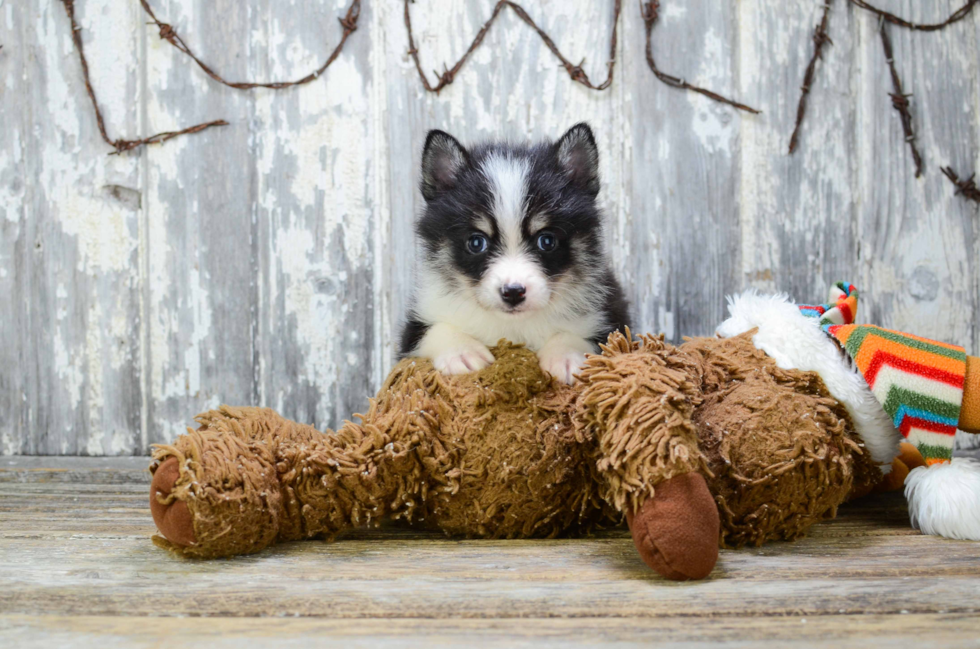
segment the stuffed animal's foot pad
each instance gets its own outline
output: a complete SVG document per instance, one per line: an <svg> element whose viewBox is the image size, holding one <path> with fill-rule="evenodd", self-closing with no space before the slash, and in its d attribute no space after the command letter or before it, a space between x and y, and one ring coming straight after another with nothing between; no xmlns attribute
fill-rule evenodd
<svg viewBox="0 0 980 649"><path fill-rule="evenodd" d="M433 358L433 365L439 372L449 375L465 374L483 369L494 361L494 357L487 347L473 340L473 344L463 347L450 349Z"/></svg>
<svg viewBox="0 0 980 649"><path fill-rule="evenodd" d="M192 516L186 503L177 499L165 504L158 499L169 496L179 477L179 465L176 457L170 457L161 464L154 472L150 490L150 508L155 524L162 535L173 544L184 547L194 545L196 541Z"/></svg>
<svg viewBox="0 0 980 649"><path fill-rule="evenodd" d="M717 507L704 478L699 474L694 472L676 476L657 485L654 497L646 501L634 515L626 514L635 545L644 562L664 577L674 580L693 580L707 577L717 561L720 521Z"/></svg>

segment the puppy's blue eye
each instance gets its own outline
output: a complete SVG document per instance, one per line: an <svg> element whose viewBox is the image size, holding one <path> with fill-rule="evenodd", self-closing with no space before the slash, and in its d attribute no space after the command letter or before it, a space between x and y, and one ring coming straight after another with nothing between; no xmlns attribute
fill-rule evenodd
<svg viewBox="0 0 980 649"><path fill-rule="evenodd" d="M472 254L480 254L486 251L488 246L487 238L481 234L473 234L468 239L466 243L467 251Z"/></svg>
<svg viewBox="0 0 980 649"><path fill-rule="evenodd" d="M537 239L537 247L544 252L550 252L556 249L558 244L558 241L555 235L546 232L539 235Z"/></svg>

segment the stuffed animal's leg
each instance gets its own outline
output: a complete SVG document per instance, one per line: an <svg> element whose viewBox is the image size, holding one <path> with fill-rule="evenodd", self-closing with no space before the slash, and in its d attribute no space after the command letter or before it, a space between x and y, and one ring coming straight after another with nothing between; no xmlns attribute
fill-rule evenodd
<svg viewBox="0 0 980 649"><path fill-rule="evenodd" d="M603 478L604 498L626 515L638 552L645 563L665 577L677 580L706 578L717 562L720 526L718 509L699 470L706 470L691 415L701 398L696 359L663 342L662 338L646 337L639 342L631 342L621 335L613 335L600 356L589 357L582 372L584 387L576 417L597 434L599 454L597 467Z"/></svg>
<svg viewBox="0 0 980 649"><path fill-rule="evenodd" d="M720 520L716 504L702 475L695 472L688 472L666 480L657 485L653 497L646 500L635 514L630 509L625 513L636 548L644 562L663 576L675 580L701 579L709 575L717 561Z"/></svg>
<svg viewBox="0 0 980 649"><path fill-rule="evenodd" d="M411 516L424 488L419 456L434 417L422 389L401 402L374 403L360 425L348 421L339 431L323 433L280 417L269 409L225 408L200 415L201 428L181 437L174 445L158 447L154 455L157 462L151 492L151 509L166 546L189 556L212 557L255 552L277 541L317 537L332 537L354 527L371 524L387 514Z"/></svg>

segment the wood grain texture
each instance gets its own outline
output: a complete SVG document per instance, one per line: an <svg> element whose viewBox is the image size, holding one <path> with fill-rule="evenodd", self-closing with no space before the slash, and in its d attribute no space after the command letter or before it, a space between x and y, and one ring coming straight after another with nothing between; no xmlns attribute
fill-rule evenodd
<svg viewBox="0 0 980 649"><path fill-rule="evenodd" d="M936 172L946 159L968 168L976 167L980 138L978 129L980 78L977 73L978 50L974 19L943 32L941 39L925 39L926 34L890 29L896 65L906 92L912 94L913 124L926 167L925 175L917 180L896 110L892 109L886 63L874 17L861 13L857 25L861 74L859 102L858 157L861 194L857 225L861 244L861 282L873 298L864 317L929 337L956 340L977 350L979 343L978 273L980 221L975 206L950 193L948 180ZM927 4L904 1L891 3L893 10L920 23L940 20L960 6L954 0L943 0ZM881 160L893 160L894 164L883 165Z"/></svg>
<svg viewBox="0 0 980 649"><path fill-rule="evenodd" d="M850 279L860 266L854 219L861 196L854 182L856 162L855 137L855 103L852 92L863 91L855 78L857 46L851 25L854 12L846 0L833 4L828 29L834 45L826 47L812 86L798 150L792 156L786 152L794 125L804 70L813 52L812 32L822 16L823 2L801 1L782 3L739 3L740 44L739 87L746 99L763 111L763 115L742 119L741 178L739 189L744 284L766 291L783 291L802 302L826 299L827 287L839 280L848 280L863 288L858 279ZM859 317L867 317L865 300L859 310ZM872 291L861 293L875 299Z"/></svg>
<svg viewBox="0 0 980 649"><path fill-rule="evenodd" d="M161 639L174 646L188 647L238 648L245 642L250 647L303 647L312 642L321 647L363 648L414 647L557 647L683 647L691 649L712 646L755 647L826 647L830 642L836 647L862 649L867 646L914 647L924 638L932 638L938 628L942 639L930 641L930 646L976 648L980 621L971 615L908 614L899 616L880 615L767 618L703 618L694 623L686 616L653 619L549 618L510 620L437 620L423 619L395 620L261 619L219 618L170 620L105 616L0 616L0 637L24 649L70 646L72 642L88 642L106 649L121 647L159 647Z"/></svg>
<svg viewBox="0 0 980 649"><path fill-rule="evenodd" d="M528 541L467 541L395 528L359 531L335 543L307 542L286 544L257 555L217 561L192 561L174 557L149 542L153 528L147 505L147 472L127 458L84 458L49 461L18 458L0 465L0 642L5 646L241 646L292 646L313 641L328 646L639 646L653 641L668 646L782 646L791 641L802 646L865 646L870 641L889 646L976 647L980 629L976 544L923 536L910 529L902 497L892 494L842 506L838 519L817 525L806 540L722 552L718 566L708 580L691 583L665 582L639 561L627 530L611 530L590 538Z"/></svg>
<svg viewBox="0 0 980 649"><path fill-rule="evenodd" d="M5 46L0 55L0 123L4 124L0 154L0 211L0 300L4 304L0 327L3 351L0 355L0 403L5 414L0 430L0 453L112 454L138 447L140 401L138 235L140 210L137 186L140 170L139 159L105 156L71 42L69 25L61 2L51 0L24 5L8 2L0 8L0 40ZM137 93L139 16L133 5L96 0L78 9L92 68L92 83L100 88L104 112L118 134L130 134L139 128L138 106L126 100Z"/></svg>
<svg viewBox="0 0 980 649"><path fill-rule="evenodd" d="M257 223L253 211L256 195L254 164L242 164L254 156L249 128L255 101L246 94L217 86L150 28L141 30L143 70L145 130L154 131L223 117L232 125L139 152L146 164L142 186L144 199L141 258L144 321L143 330L143 444L166 441L183 432L193 414L221 400L255 401L255 323L258 313ZM252 54L245 34L250 32L248 4L238 3L221 8L190 2L159 2L158 13L191 38L201 57L230 78L249 77Z"/></svg>
<svg viewBox="0 0 980 649"><path fill-rule="evenodd" d="M199 113L227 116L232 126L207 138L187 138L177 146L149 150L147 245L149 323L147 329L146 442L167 441L182 433L190 415L223 402L262 403L322 427L331 426L364 407L380 373L374 370L374 291L373 122L364 117L371 109L370 39L354 39L319 82L284 91L257 89L243 93L223 87L209 93L210 80L175 49L148 33L147 59L161 70L147 75L156 114L186 113L188 106L200 106ZM192 2L170 2L160 12L198 43L200 56L229 79L296 79L320 64L341 34L335 20L346 3L330 0L283 8L279 2L240 4L226 11ZM360 17L370 22L370 7Z"/></svg>
<svg viewBox="0 0 980 649"><path fill-rule="evenodd" d="M710 333L725 314L724 295L749 287L787 292L801 301L819 300L837 279L850 279L862 289L861 319L980 349L980 223L975 205L956 196L938 167L949 164L966 176L980 165L980 12L942 32L922 34L891 28L898 69L912 98L913 123L927 167L917 181L894 109L875 18L842 0L833 3L829 45L818 67L798 152L786 155L802 78L822 4L815 0L663 1L652 48L662 69L746 102L764 111L754 117L659 83L646 66L640 10L625 2L620 22L616 81L600 93L574 84L533 31L506 9L453 84L437 95L424 92L408 52L401 2L364 2L358 29L323 78L300 88L241 92L216 84L147 25L137 3L78 0L76 5L97 92L113 137L132 137L224 117L231 125L112 158L97 133L60 0L0 3L0 305L6 305L0 325L0 454L133 455L180 434L195 413L223 402L268 405L295 419L330 428L363 408L393 363L397 333L411 298L420 149L427 130L441 127L465 141L554 137L576 122L590 120L599 138L608 248L634 307L634 329L680 337ZM152 0L160 19L172 23L206 62L231 80L292 79L316 69L341 36L337 20L350 0L317 0L291 4L258 0L218 7L191 0ZM613 1L526 2L526 10L593 79L605 78ZM459 3L431 0L410 5L424 70L457 60L493 9L493 0ZM935 21L962 3L881 0L881 6L914 20Z"/></svg>
<svg viewBox="0 0 980 649"><path fill-rule="evenodd" d="M664 332L669 339L679 342L683 336L710 335L727 314L724 296L742 288L739 201L738 196L740 131L748 120L758 119L694 93L673 89L659 82L648 67L644 52L644 27L635 8L626 3L624 37L625 57L621 58L622 85L629 86L624 99L624 155L627 161L623 195L625 219L614 245L633 306L634 322L640 331ZM738 93L736 4L714 3L709 12L691 3L664 2L653 33L652 54L662 70L730 97Z"/></svg>

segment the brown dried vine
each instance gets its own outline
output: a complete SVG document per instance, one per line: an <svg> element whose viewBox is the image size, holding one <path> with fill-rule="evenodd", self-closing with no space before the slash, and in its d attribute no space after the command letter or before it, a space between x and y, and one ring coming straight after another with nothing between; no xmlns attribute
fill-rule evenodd
<svg viewBox="0 0 980 649"><path fill-rule="evenodd" d="M346 14L338 19L342 27L341 39L324 63L316 70L300 79L284 82L229 82L198 58L170 24L160 21L154 13L147 0L140 0L141 5L153 24L158 28L160 37L188 56L207 74L216 81L229 87L243 90L257 88L280 89L306 84L315 80L335 61L351 33L355 32L360 12L361 0L352 0ZM109 137L105 121L90 80L89 68L75 14L75 0L62 0L71 25L72 39L80 60L86 89L94 109L100 134L104 141L115 149L110 155L114 155L149 144L161 143L182 135L196 133L212 127L228 125L224 119L200 124L177 131L169 131L134 140L119 139L113 140Z"/></svg>
<svg viewBox="0 0 980 649"><path fill-rule="evenodd" d="M862 0L849 0L853 5L876 14L881 19L895 25L912 30L929 32L940 30L965 18L973 9L975 5L980 4L980 0L970 0L963 6L954 12L943 22L930 24L918 23L913 23L886 11L880 9Z"/></svg>
<svg viewBox="0 0 980 649"><path fill-rule="evenodd" d="M555 57L559 60L572 80L594 90L603 90L609 87L613 81L618 33L618 24L621 11L621 0L614 0L614 12L606 79L602 83L593 84L582 67L584 60L578 64L574 64L562 54L552 39L530 16L522 6L509 0L498 0L490 16L480 29L467 49L457 62L450 69L443 65L444 72L433 71L438 81L433 85L422 68L418 49L415 42L409 7L413 0L404 0L404 20L407 30L409 45L408 53L413 59L424 88L428 91L438 94L444 87L453 83L455 77L473 52L483 41L490 28L505 7L513 10L518 17L535 31Z"/></svg>
<svg viewBox="0 0 980 649"><path fill-rule="evenodd" d="M962 194L965 198L975 202L980 206L980 189L975 182L976 173L971 174L967 179L961 180L951 167L942 167L942 171L957 188L956 195Z"/></svg>
<svg viewBox="0 0 980 649"><path fill-rule="evenodd" d="M488 31L504 8L509 8L539 35L546 46L561 63L572 80L594 90L605 90L613 82L621 0L614 0L607 78L599 84L593 84L580 63L576 65L563 55L547 32L536 23L522 6L511 0L499 0L495 5L492 14L480 29L464 54L453 66L436 75L438 81L433 85L423 71L414 37L409 6L415 0L404 0L404 21L408 32L409 50L426 91L437 93L450 84L476 48L481 45ZM940 30L967 17L980 0L970 0L940 23L913 23L861 0L848 0L852 5L876 14L881 22L880 33L893 84L892 103L901 118L904 133L916 166L916 178L922 174L923 162L916 146L908 97L902 90L902 85L895 64L890 40L884 25L885 21L907 29L928 32ZM230 82L202 61L191 49L171 25L158 19L147 0L140 0L140 4L158 30L160 37L189 57L212 79L228 87L244 90L257 88L280 89L306 84L316 80L336 60L350 35L356 31L362 0L352 0L344 16L338 19L342 28L341 38L323 64L315 71L295 81L249 82ZM147 144L161 143L181 135L196 133L212 127L228 125L225 120L217 120L174 131L162 132L137 140L111 139L90 80L89 68L74 10L76 0L62 0L71 25L72 39L78 54L87 91L95 112L100 135L114 150L111 155L131 150ZM660 1L656 0L640 1L640 10L646 33L645 53L648 65L658 80L672 87L692 91L740 110L757 114L758 110L659 70L652 54L652 32L659 18ZM833 44L827 33L832 0L824 0L823 16L813 33L814 51L806 69L789 149L791 154L796 150L817 63L826 44ZM975 201L976 186L972 175L959 190ZM956 184L955 175L948 166L942 170Z"/></svg>
<svg viewBox="0 0 980 649"><path fill-rule="evenodd" d="M652 54L652 35L653 29L659 17L659 10L660 2L656 0L650 0L645 3L641 3L640 7L646 33L645 53L648 65L656 77L662 82L669 86L682 89L701 94L715 101L729 105L737 109L758 115L761 111L718 94L712 91L689 83L683 79L663 72L658 68Z"/></svg>
<svg viewBox="0 0 980 649"><path fill-rule="evenodd" d="M230 82L226 80L217 72L200 60L170 24L161 21L157 18L149 4L148 0L140 0L140 3L154 25L158 28L160 38L167 41L177 49L193 60L206 74L219 83L232 88L243 90L258 88L275 89L275 90L307 84L317 79L338 57L348 38L357 28L357 22L360 14L361 0L352 0L344 17L337 19L342 27L342 35L338 43L322 65L318 69L303 77L294 81L252 82Z"/></svg>
<svg viewBox="0 0 980 649"><path fill-rule="evenodd" d="M893 55L893 49L884 20L882 20L879 30L886 61L889 67L894 92L890 94L893 106L900 116L904 135L909 147L916 169L915 178L921 177L923 169L923 161L915 142L915 135L913 130L909 99L910 95L904 93L901 80L898 74Z"/></svg>
<svg viewBox="0 0 980 649"><path fill-rule="evenodd" d="M80 61L86 90L94 109L97 123L101 136L106 143L113 147L114 151L110 155L119 154L147 144L161 143L184 134L196 133L212 127L228 125L225 120L217 120L200 124L177 131L170 131L158 133L144 138L133 140L121 139L113 140L109 137L103 116L90 80L89 69L81 37L81 30L76 21L74 10L74 0L62 0L65 9L70 22L72 39Z"/></svg>
<svg viewBox="0 0 980 649"><path fill-rule="evenodd" d="M876 7L863 0L848 0L852 5L877 15L881 23L879 29L886 58L892 79L893 91L890 95L893 106L900 114L905 138L908 143L916 168L916 177L921 176L923 169L923 161L916 146L910 109L909 95L903 93L901 81L895 66L891 43L883 23L890 23L907 29L926 32L937 31L964 19L979 4L980 0L969 0L941 23L914 23ZM811 87L815 65L825 42L831 42L826 33L830 6L833 0L824 0L824 11L822 20L815 30L813 38L815 45L815 50L805 72L795 126L790 142L789 153L793 153L797 147L799 132L804 118L807 98Z"/></svg>
<svg viewBox="0 0 980 649"><path fill-rule="evenodd" d="M822 19L816 27L812 38L815 47L804 76L794 129L792 133L789 145L789 153L793 154L798 145L799 133L806 111L807 101L815 73L816 65L818 59L822 60L822 49L828 43L833 44L827 33L830 11L834 0L825 0Z"/></svg>

